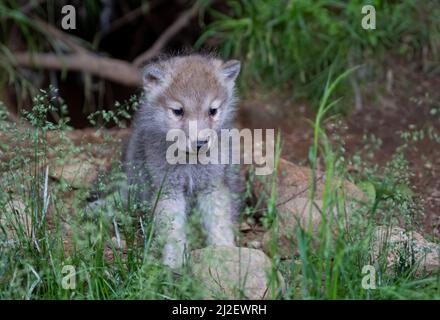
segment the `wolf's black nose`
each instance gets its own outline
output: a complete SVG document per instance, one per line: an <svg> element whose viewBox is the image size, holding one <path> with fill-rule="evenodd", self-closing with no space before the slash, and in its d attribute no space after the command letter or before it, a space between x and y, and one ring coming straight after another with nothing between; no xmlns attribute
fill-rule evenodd
<svg viewBox="0 0 440 320"><path fill-rule="evenodd" d="M197 140L197 150L199 151L208 141L209 140Z"/></svg>

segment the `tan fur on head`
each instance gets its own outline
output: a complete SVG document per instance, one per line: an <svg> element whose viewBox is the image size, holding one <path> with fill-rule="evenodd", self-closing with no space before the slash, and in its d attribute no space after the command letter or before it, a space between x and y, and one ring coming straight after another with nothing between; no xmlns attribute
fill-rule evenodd
<svg viewBox="0 0 440 320"><path fill-rule="evenodd" d="M235 82L240 70L240 63L237 59L225 62L212 56L190 55L169 58L146 66L144 73L144 87L147 101L156 108L162 108L165 115L165 127L175 129L181 129L186 132L189 139L189 150L191 150L191 144L195 144L197 139L206 139L206 137L189 137L188 126L190 121L197 122L198 130L211 129L217 131L221 129L224 123L230 120L235 101L234 88Z"/></svg>
<svg viewBox="0 0 440 320"><path fill-rule="evenodd" d="M178 99L183 96L192 97L202 95L211 92L216 95L221 96L233 92L225 92L233 89L235 80L239 73L240 69L240 62L237 60L232 60L225 62L219 59L207 56L197 55L175 57L147 65L144 70L143 78L144 82L144 88L148 97L154 98L158 93L162 93L170 98Z"/></svg>

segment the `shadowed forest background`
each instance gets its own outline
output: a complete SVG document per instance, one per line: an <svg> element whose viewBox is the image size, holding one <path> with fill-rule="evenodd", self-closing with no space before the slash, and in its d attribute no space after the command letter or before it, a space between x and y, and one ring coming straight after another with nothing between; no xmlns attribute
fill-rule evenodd
<svg viewBox="0 0 440 320"><path fill-rule="evenodd" d="M243 63L238 85L239 103L237 125L242 128L275 128L280 135L278 178L258 181L249 175L240 230L240 246L266 252L273 270L270 279L278 284L278 272L282 275L284 284L263 297L282 299L311 299L361 298L365 299L440 298L439 254L440 220L440 1L430 1L230 0L116 1L0 0L0 208L5 213L0 222L0 298L114 298L191 299L198 288L185 274L177 278L154 260L148 260L151 222L142 220L137 225L122 216L102 218L106 222L85 224L84 234L78 235L75 225L66 216L81 225L85 219L80 213L99 172L117 171L121 148L128 135L131 118L139 105L142 92L141 69L147 64L162 55L195 52L214 52L224 59L238 59ZM275 222L282 217L277 200L289 202L293 195L318 200L317 215L321 217L315 233L296 230L289 236L278 230ZM416 250L406 242L390 255L384 254L382 264L394 270L390 274L373 263L378 255L371 254L369 236L377 234L382 226L391 227L390 235L416 232ZM319 172L329 181L336 178L362 194L362 203L348 209L335 185L319 181ZM77 281L82 288L72 292L61 289L62 266L68 262L80 266L84 272ZM369 291L361 287L361 266L372 263L381 272L382 288ZM376 28L368 31L361 26L363 5L373 5L376 11ZM62 9L66 4L75 7L76 29L62 29ZM335 226L340 232L333 233L332 219L326 220L334 211L355 217L355 223ZM236 296L227 291L212 297L261 298L245 290ZM298 210L298 201L283 210L292 213L316 210L307 205ZM285 182L290 179L311 189L305 195ZM288 225L300 224L296 219L285 217ZM420 259L419 249L427 254ZM204 247L196 241L195 248Z"/></svg>

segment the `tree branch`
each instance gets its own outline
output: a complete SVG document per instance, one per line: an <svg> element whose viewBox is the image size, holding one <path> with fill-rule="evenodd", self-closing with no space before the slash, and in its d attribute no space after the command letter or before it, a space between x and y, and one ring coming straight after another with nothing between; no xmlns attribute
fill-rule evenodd
<svg viewBox="0 0 440 320"><path fill-rule="evenodd" d="M71 70L83 72L103 78L114 82L133 87L137 87L142 85L141 73L139 67L144 63L159 54L162 49L169 41L173 37L182 30L199 11L200 6L197 1L192 7L181 14L175 22L166 29L149 49L139 56L131 63L121 60L96 55L79 44L78 40L38 18L35 18L37 25L49 34L63 42L75 53L64 55L58 55L51 53L41 53L15 52L12 64L19 67L42 68L52 70Z"/></svg>
<svg viewBox="0 0 440 320"><path fill-rule="evenodd" d="M139 87L142 83L140 70L136 68L131 64L125 61L86 53L71 54L63 56L59 56L51 53L37 53L33 54L26 52L14 53L14 61L11 62L16 66L23 67L42 68L56 70L73 70L87 73L128 86Z"/></svg>
<svg viewBox="0 0 440 320"><path fill-rule="evenodd" d="M140 67L144 63L149 60L158 55L163 48L169 41L173 37L187 25L193 17L197 14L200 7L197 1L191 9L186 10L180 15L178 19L165 30L151 47L146 51L137 57L133 62L133 66Z"/></svg>

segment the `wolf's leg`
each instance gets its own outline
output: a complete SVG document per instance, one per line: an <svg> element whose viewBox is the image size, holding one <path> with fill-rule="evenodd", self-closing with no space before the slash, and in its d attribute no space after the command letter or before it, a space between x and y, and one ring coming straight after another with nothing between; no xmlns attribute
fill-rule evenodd
<svg viewBox="0 0 440 320"><path fill-rule="evenodd" d="M163 196L158 202L155 212L158 230L159 241L164 241L163 254L162 259L164 264L169 266L172 268L177 268L181 266L183 262L185 247L187 242L185 229L186 219L186 201L182 193L175 193L171 195Z"/></svg>
<svg viewBox="0 0 440 320"><path fill-rule="evenodd" d="M201 215L203 224L207 234L207 239L209 244L219 246L235 246L235 242L233 229L232 212L232 201L230 191L223 184L219 184L218 187L208 192L202 193L198 195L197 200L198 209Z"/></svg>

